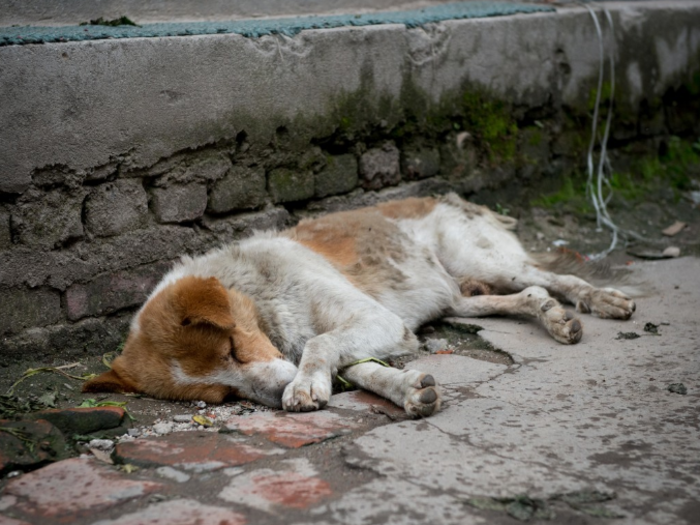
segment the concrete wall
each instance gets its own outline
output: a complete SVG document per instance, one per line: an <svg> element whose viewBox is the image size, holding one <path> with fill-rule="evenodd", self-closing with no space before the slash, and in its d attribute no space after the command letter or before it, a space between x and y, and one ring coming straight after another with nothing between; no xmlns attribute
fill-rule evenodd
<svg viewBox="0 0 700 525"><path fill-rule="evenodd" d="M468 195L483 188L556 176L580 165L590 123L589 99L598 77L598 41L589 13L572 7L553 13L446 22L412 30L400 25L305 31L294 38L275 36L252 39L231 35L120 40L0 47L0 79L4 104L0 104L0 222L0 362L26 357L72 356L115 349L123 337L128 318L177 255L197 252L250 233L253 228L282 227L309 213L359 206L388 198L456 190ZM700 85L700 4L693 1L609 4L617 29L615 41L606 39L616 54L618 79L613 147L674 135L700 135L698 92Z"/></svg>

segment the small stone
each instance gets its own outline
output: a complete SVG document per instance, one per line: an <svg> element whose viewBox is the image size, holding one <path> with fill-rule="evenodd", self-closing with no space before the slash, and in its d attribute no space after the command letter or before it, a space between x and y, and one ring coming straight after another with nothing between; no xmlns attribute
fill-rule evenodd
<svg viewBox="0 0 700 525"><path fill-rule="evenodd" d="M428 339L425 344L426 349L432 354L433 354L439 351L444 350L448 347L449 344L447 340L443 339Z"/></svg>
<svg viewBox="0 0 700 525"><path fill-rule="evenodd" d="M193 404L200 409L202 409L206 408L207 405L206 402L202 401L197 401Z"/></svg>
<svg viewBox="0 0 700 525"><path fill-rule="evenodd" d="M192 415L183 414L181 415L177 415L173 416L173 421L177 423L188 423L192 421Z"/></svg>
<svg viewBox="0 0 700 525"><path fill-rule="evenodd" d="M137 429L133 428L128 430L128 435L132 437L137 437L141 436L142 432L140 429Z"/></svg>
<svg viewBox="0 0 700 525"><path fill-rule="evenodd" d="M666 257L673 258L679 257L681 252L680 253L680 248L673 246L668 246L662 253L662 255Z"/></svg>
<svg viewBox="0 0 700 525"><path fill-rule="evenodd" d="M191 476L172 467L168 466L164 466L156 469L156 473L160 476L164 478L170 479L179 483L183 483L189 481Z"/></svg>
<svg viewBox="0 0 700 525"><path fill-rule="evenodd" d="M662 229L662 234L666 236L674 236L681 232L685 228L687 224L681 221L676 221L676 222L663 230Z"/></svg>
<svg viewBox="0 0 700 525"><path fill-rule="evenodd" d="M108 451L114 448L114 441L107 439L94 439L89 442L88 446L92 449L96 449L106 451Z"/></svg>
<svg viewBox="0 0 700 525"><path fill-rule="evenodd" d="M157 423L153 426L153 430L156 434L160 435L164 435L168 434L172 431L173 427L172 423L167 422L163 422L161 423Z"/></svg>

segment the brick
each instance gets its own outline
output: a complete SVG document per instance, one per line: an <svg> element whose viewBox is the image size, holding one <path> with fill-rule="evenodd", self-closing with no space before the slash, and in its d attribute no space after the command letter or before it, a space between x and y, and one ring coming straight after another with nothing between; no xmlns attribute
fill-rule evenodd
<svg viewBox="0 0 700 525"><path fill-rule="evenodd" d="M440 148L440 172L446 179L451 181L460 180L472 176L477 167L478 161L478 151L470 138L455 136L449 136L447 141Z"/></svg>
<svg viewBox="0 0 700 525"><path fill-rule="evenodd" d="M108 351L115 351L124 340L130 323L130 315L118 315L107 318L89 318L73 324L60 324L47 327L29 329L14 336L0 337L0 366L5 366L13 362L31 359L43 361L50 361L60 354L64 359L81 358L87 354L99 356Z"/></svg>
<svg viewBox="0 0 700 525"><path fill-rule="evenodd" d="M179 154L160 161L145 172L140 174L148 177L159 176L154 185L160 187L166 187L172 184L187 184L195 182L202 183L208 183L223 178L230 168L232 164L226 153L215 151L203 151L197 153Z"/></svg>
<svg viewBox="0 0 700 525"><path fill-rule="evenodd" d="M66 290L65 299L68 318L72 320L77 320L87 316L94 316L108 314L124 308L138 305L144 302L151 291L171 266L171 262L162 262L154 264L141 266L135 269L103 274L88 283L78 283L71 286Z"/></svg>
<svg viewBox="0 0 700 525"><path fill-rule="evenodd" d="M360 159L359 168L362 185L365 189L371 189L375 190L386 186L395 185L399 183L401 179L399 158L400 156L399 151L393 143L387 142L380 148L373 148L364 153Z"/></svg>
<svg viewBox="0 0 700 525"><path fill-rule="evenodd" d="M268 189L274 203L298 201L308 199L314 196L314 174L310 171L297 171L285 168L277 168L270 172L268 178Z"/></svg>
<svg viewBox="0 0 700 525"><path fill-rule="evenodd" d="M172 434L163 437L126 441L117 445L115 455L122 462L146 467L161 466L169 466L196 472L201 472L242 465L258 460L267 456L269 452L235 441L229 436L211 432L204 433L188 432Z"/></svg>
<svg viewBox="0 0 700 525"><path fill-rule="evenodd" d="M328 408L336 408L355 411L365 413L376 413L383 414L392 419L403 419L407 417L404 409L399 407L390 401L367 391L358 389L333 395L329 401Z"/></svg>
<svg viewBox="0 0 700 525"><path fill-rule="evenodd" d="M28 414L25 418L47 421L57 428L63 435L70 439L75 435L85 435L97 432L107 431L111 429L119 428L124 433L130 421L125 415L124 409L119 407L96 407L92 408L76 408L45 410Z"/></svg>
<svg viewBox="0 0 700 525"><path fill-rule="evenodd" d="M0 209L0 251L8 249L12 246L11 232L10 227L10 215L7 211Z"/></svg>
<svg viewBox="0 0 700 525"><path fill-rule="evenodd" d="M282 412L273 413L267 412L233 418L226 422L225 427L230 431L238 432L248 436L259 435L274 443L290 448L298 448L311 444L320 442L349 433L352 429L357 428L357 424L332 412L326 411L294 414Z"/></svg>
<svg viewBox="0 0 700 525"><path fill-rule="evenodd" d="M409 180L417 180L437 175L440 169L440 152L436 149L423 148L404 152L401 156L401 169L404 179Z"/></svg>
<svg viewBox="0 0 700 525"><path fill-rule="evenodd" d="M153 525L157 524L178 525L243 525L248 522L243 515L226 508L202 504L195 500L185 499L178 499L154 504L142 510L127 514L113 520L103 520L97 521L92 525Z"/></svg>
<svg viewBox="0 0 700 525"><path fill-rule="evenodd" d="M536 127L529 127L521 130L518 139L519 144L520 170L520 176L524 179L531 179L535 178L541 174L544 167L548 165L550 154L550 135L545 131Z"/></svg>
<svg viewBox="0 0 700 525"><path fill-rule="evenodd" d="M193 180L206 182L220 180L231 168L232 164L226 153L215 151L207 151L188 157L187 162L187 166L182 176L185 181Z"/></svg>
<svg viewBox="0 0 700 525"><path fill-rule="evenodd" d="M11 228L13 233L22 244L52 248L58 247L67 242L81 239L84 235L82 220L82 204L86 192L83 188L73 191L54 190L47 192L27 192L15 208L11 215Z"/></svg>
<svg viewBox="0 0 700 525"><path fill-rule="evenodd" d="M18 247L0 253L0 285L14 286L24 284L35 287L45 284L62 291L75 282L87 282L105 271L116 271L158 261L172 260L186 253L200 252L217 244L218 240L204 231L196 232L193 228L173 225L162 225L154 227L128 232L118 236L95 240L90 243L79 243L69 250L47 252L25 247Z"/></svg>
<svg viewBox="0 0 700 525"><path fill-rule="evenodd" d="M234 165L224 178L215 183L209 195L208 211L215 213L223 213L239 209L252 209L264 204L267 195L265 174L264 167L249 167L241 165Z"/></svg>
<svg viewBox="0 0 700 525"><path fill-rule="evenodd" d="M49 188L57 186L62 186L75 189L81 186L86 177L85 171L76 171L71 169L64 165L55 165L35 170L32 174L32 181L36 186Z"/></svg>
<svg viewBox="0 0 700 525"><path fill-rule="evenodd" d="M359 178L358 173L358 164L354 155L348 154L335 156L328 156L326 160L326 168L315 175L315 196L322 197L349 192L357 186Z"/></svg>
<svg viewBox="0 0 700 525"><path fill-rule="evenodd" d="M172 185L165 188L154 188L151 193L152 197L152 207L157 220L161 223L175 223L191 221L203 216L207 203L207 190L205 184L195 183L185 185Z"/></svg>
<svg viewBox="0 0 700 525"><path fill-rule="evenodd" d="M0 433L0 475L4 475L13 470L27 470L38 467L43 464L67 458L70 454L64 437L58 429L46 420L40 420L33 421L24 420L18 421L0 420L0 425L3 429Z"/></svg>
<svg viewBox="0 0 700 525"><path fill-rule="evenodd" d="M2 309L0 309L0 334L16 333L26 328L53 324L62 318L60 295L57 291L43 288L33 290L24 288L20 289L11 288L0 291L2 298Z"/></svg>
<svg viewBox="0 0 700 525"><path fill-rule="evenodd" d="M203 223L206 227L217 235L223 241L229 241L233 239L238 239L250 236L256 230L283 229L287 224L290 217L288 212L283 207L269 207L263 211L239 214L229 217L218 219L205 216Z"/></svg>
<svg viewBox="0 0 700 525"><path fill-rule="evenodd" d="M235 477L220 493L219 497L225 500L267 512L274 513L288 509L304 510L324 500L333 494L330 484L319 476L306 458L279 462L282 468L278 470L266 469L258 469Z"/></svg>
<svg viewBox="0 0 700 525"><path fill-rule="evenodd" d="M29 523L28 522L15 519L5 516L0 515L0 525L33 525Z"/></svg>
<svg viewBox="0 0 700 525"><path fill-rule="evenodd" d="M100 185L91 192L85 203L85 209L86 225L91 232L98 236L111 236L145 227L148 221L148 202L146 193L140 179L123 179Z"/></svg>
<svg viewBox="0 0 700 525"><path fill-rule="evenodd" d="M6 494L17 496L19 501L14 508L38 520L54 520L65 523L88 517L99 511L120 506L125 502L162 489L162 485L158 483L128 479L123 475L88 458L74 458L58 462L9 481L5 489Z"/></svg>

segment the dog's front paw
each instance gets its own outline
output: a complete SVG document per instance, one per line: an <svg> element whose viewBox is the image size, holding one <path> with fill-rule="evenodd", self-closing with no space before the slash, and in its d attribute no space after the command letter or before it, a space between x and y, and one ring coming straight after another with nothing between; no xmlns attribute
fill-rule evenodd
<svg viewBox="0 0 700 525"><path fill-rule="evenodd" d="M404 407L407 414L414 417L427 417L438 411L441 405L441 396L435 380L432 375L426 374L420 374L417 380L413 381L406 393Z"/></svg>
<svg viewBox="0 0 700 525"><path fill-rule="evenodd" d="M329 401L332 391L331 379L320 372L311 376L300 377L299 375L289 384L285 388L282 399L283 408L287 411L296 412L303 412L317 410L323 408Z"/></svg>

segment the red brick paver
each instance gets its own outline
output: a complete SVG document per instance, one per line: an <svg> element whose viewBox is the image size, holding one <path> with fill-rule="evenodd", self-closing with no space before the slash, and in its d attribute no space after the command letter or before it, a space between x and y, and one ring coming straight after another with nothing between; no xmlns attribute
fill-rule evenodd
<svg viewBox="0 0 700 525"><path fill-rule="evenodd" d="M297 448L322 441L345 434L358 426L356 423L329 411L319 411L306 413L294 414L282 412L265 412L231 419L226 424L227 429L249 435L259 434L272 442L291 448Z"/></svg>
<svg viewBox="0 0 700 525"><path fill-rule="evenodd" d="M222 468L242 465L264 457L269 453L248 445L236 442L226 435L208 432L201 433L189 432L183 432L157 438L136 440L119 444L116 448L116 457L122 462L148 467L153 466L171 466L197 472L216 470Z"/></svg>
<svg viewBox="0 0 700 525"><path fill-rule="evenodd" d="M30 523L23 521L14 519L6 516L0 515L0 525L31 525Z"/></svg>
<svg viewBox="0 0 700 525"><path fill-rule="evenodd" d="M247 522L244 516L229 509L202 504L194 500L180 499L151 505L144 510L125 515L114 520L104 520L96 522L92 525L230 525L243 525Z"/></svg>
<svg viewBox="0 0 700 525"><path fill-rule="evenodd" d="M287 509L306 509L333 494L332 489L328 482L318 476L316 471L306 459L282 460L280 470L264 469L253 470L247 473L236 476L218 496L222 499L273 513Z"/></svg>
<svg viewBox="0 0 700 525"><path fill-rule="evenodd" d="M125 501L159 490L163 486L157 483L129 479L112 468L99 464L89 458L73 458L53 464L10 481L6 488L6 494L18 497L18 503L11 509L16 509L25 514L40 519L50 518L63 523L68 523L96 511L119 505Z"/></svg>

